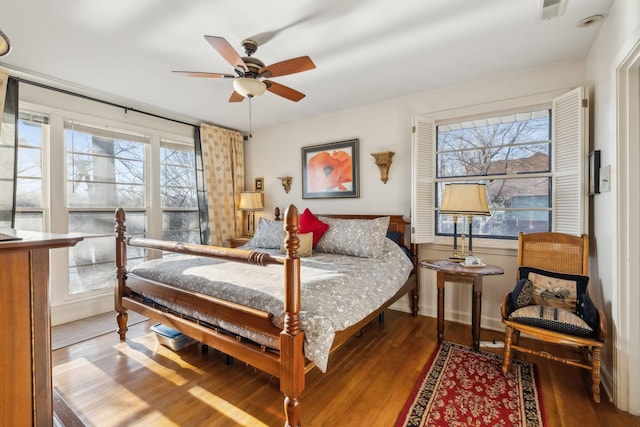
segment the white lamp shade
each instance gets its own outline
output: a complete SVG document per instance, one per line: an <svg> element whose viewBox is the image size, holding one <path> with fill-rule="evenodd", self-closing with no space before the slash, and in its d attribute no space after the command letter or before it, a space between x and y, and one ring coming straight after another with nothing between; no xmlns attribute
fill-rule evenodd
<svg viewBox="0 0 640 427"><path fill-rule="evenodd" d="M459 214L479 216L491 216L488 205L487 200L486 184L474 183L453 183L445 185L445 192L439 213L446 214Z"/></svg>
<svg viewBox="0 0 640 427"><path fill-rule="evenodd" d="M240 192L240 201L238 209L243 210L250 211L261 210L264 208L263 201L263 192Z"/></svg>
<svg viewBox="0 0 640 427"><path fill-rule="evenodd" d="M259 80L251 78L237 78L233 80L233 86L235 91L241 95L245 97L253 97L262 95L266 91L266 84Z"/></svg>

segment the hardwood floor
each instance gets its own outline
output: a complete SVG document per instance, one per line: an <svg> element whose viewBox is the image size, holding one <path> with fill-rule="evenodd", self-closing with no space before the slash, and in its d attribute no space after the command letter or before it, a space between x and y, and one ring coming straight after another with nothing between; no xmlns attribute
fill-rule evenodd
<svg viewBox="0 0 640 427"><path fill-rule="evenodd" d="M283 398L278 387L278 380L236 361L228 367L222 354L212 351L204 355L197 344L176 352L156 343L148 321L130 327L127 343L120 343L116 332L53 352L54 386L59 395L56 403L65 402L83 424L91 426L283 426ZM302 396L302 426L393 426L419 374L436 346L436 319L425 317L412 318L409 314L387 310L383 328L376 321L365 328L361 337L354 337L331 357L328 372L324 375L315 368L307 375L305 391ZM586 371L531 357L538 368L548 426L640 426L640 418L618 411L602 393L603 403L594 404L588 394L589 380ZM445 339L467 345L471 343L471 326L445 322ZM503 334L483 330L481 340L503 339Z"/></svg>

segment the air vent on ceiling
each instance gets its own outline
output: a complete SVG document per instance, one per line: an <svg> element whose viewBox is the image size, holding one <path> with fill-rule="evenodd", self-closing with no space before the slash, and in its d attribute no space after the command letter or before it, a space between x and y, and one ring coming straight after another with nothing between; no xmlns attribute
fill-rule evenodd
<svg viewBox="0 0 640 427"><path fill-rule="evenodd" d="M564 11L566 3L566 0L540 0L540 20L546 20L551 19L557 16L561 16Z"/></svg>

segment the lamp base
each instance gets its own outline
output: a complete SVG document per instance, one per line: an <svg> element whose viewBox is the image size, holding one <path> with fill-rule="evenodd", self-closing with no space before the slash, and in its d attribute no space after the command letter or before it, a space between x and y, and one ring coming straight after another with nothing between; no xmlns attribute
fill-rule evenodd
<svg viewBox="0 0 640 427"><path fill-rule="evenodd" d="M448 258L450 261L459 262L464 262L465 260L465 258L457 255L453 255Z"/></svg>

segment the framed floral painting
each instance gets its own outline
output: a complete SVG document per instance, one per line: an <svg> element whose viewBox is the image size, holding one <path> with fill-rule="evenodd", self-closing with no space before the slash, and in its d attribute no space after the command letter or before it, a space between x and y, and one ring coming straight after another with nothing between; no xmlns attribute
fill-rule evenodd
<svg viewBox="0 0 640 427"><path fill-rule="evenodd" d="M302 199L325 198L355 198L359 197L358 139L312 146L302 148Z"/></svg>

